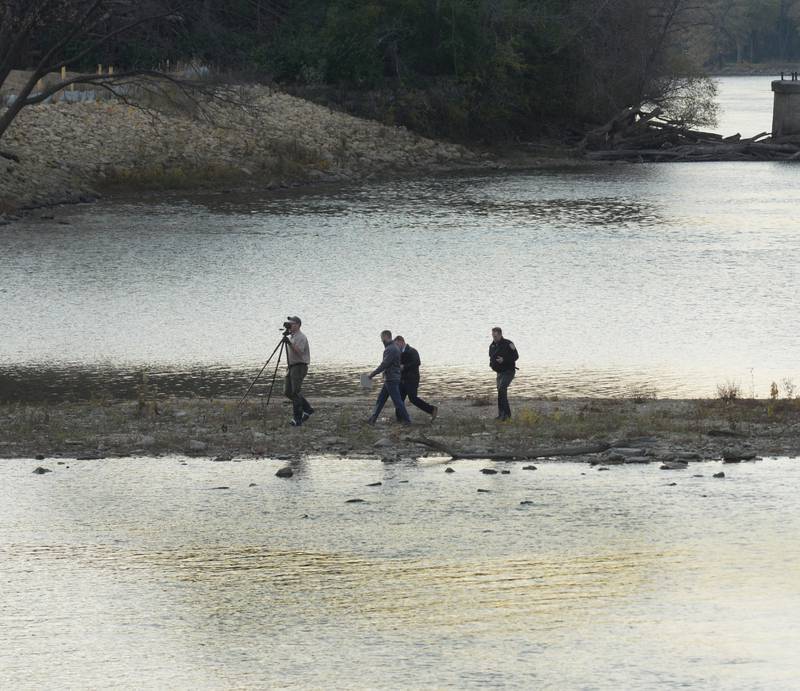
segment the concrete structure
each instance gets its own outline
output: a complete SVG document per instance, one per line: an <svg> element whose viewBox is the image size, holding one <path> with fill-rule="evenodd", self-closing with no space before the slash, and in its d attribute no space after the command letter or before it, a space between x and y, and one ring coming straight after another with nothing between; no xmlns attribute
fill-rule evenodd
<svg viewBox="0 0 800 691"><path fill-rule="evenodd" d="M773 137L800 136L800 81L794 78L790 80L776 80L772 82L772 90L774 94L774 102L772 132Z"/></svg>

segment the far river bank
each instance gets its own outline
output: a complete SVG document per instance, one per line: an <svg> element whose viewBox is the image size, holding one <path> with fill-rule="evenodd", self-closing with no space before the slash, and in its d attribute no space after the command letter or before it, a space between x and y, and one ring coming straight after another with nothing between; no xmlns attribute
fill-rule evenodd
<svg viewBox="0 0 800 691"><path fill-rule="evenodd" d="M419 136L409 130L351 116L266 87L252 87L246 95L246 106L213 104L206 113L150 112L113 101L68 103L59 102L24 108L0 143L0 222L14 220L19 214L63 204L91 202L102 195L150 190L213 189L227 188L265 190L386 177L501 168L530 167L570 158L569 151L547 145L505 153L483 151Z"/></svg>
<svg viewBox="0 0 800 691"><path fill-rule="evenodd" d="M314 400L316 411L302 428L289 428L289 403L275 399L268 407L258 400L247 400L241 408L232 399L153 399L0 405L0 458L37 458L49 471L74 459L184 454L226 461L257 457L295 459L311 455L351 457L378 457L388 461L435 455L506 460L564 459L587 462L602 467L632 463L656 463L665 469L680 470L695 460L749 461L764 456L800 456L800 400L638 399L514 399L514 419L504 423L495 421L496 409L493 397L442 399L436 421L411 407L414 424L408 428L395 423L389 407L375 426L365 424L372 405L371 398L326 398Z"/></svg>

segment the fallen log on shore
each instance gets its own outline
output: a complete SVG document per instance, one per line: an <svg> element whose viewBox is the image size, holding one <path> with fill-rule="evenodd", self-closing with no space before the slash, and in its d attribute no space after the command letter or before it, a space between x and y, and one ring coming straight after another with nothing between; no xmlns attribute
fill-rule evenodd
<svg viewBox="0 0 800 691"><path fill-rule="evenodd" d="M592 160L643 162L746 161L783 161L800 160L800 137L773 138L765 131L753 137L743 138L739 133L726 137L720 134L696 130L661 118L659 108L649 112L627 108L605 125L586 134L581 144L585 157Z"/></svg>
<svg viewBox="0 0 800 691"><path fill-rule="evenodd" d="M599 443L591 445L535 449L527 451L511 452L483 452L479 453L467 452L460 452L449 447L440 441L423 438L408 439L409 441L429 447L448 455L454 460L486 459L497 460L517 460L521 461L552 457L570 457L603 452L612 447L610 443Z"/></svg>

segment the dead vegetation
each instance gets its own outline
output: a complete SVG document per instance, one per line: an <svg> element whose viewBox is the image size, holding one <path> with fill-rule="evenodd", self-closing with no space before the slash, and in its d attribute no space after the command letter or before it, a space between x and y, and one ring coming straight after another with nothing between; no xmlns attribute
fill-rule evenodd
<svg viewBox="0 0 800 691"><path fill-rule="evenodd" d="M657 108L649 112L639 109L625 109L605 125L588 133L581 144L585 157L594 160L642 162L739 161L800 160L800 137L788 137L772 138L766 131L745 139L739 134L728 136L693 129L661 117L662 111Z"/></svg>

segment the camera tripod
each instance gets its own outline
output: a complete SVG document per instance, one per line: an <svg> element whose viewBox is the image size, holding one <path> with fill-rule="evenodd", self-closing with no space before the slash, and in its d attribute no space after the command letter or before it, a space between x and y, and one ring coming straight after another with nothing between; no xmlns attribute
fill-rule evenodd
<svg viewBox="0 0 800 691"><path fill-rule="evenodd" d="M237 407L241 406L250 393L253 387L259 379L269 363L277 353L278 355L267 398L266 405L270 402L281 359L288 347L287 335L285 333L272 353L262 367L258 374L250 385L242 398L237 405ZM288 352L287 357L288 360Z"/></svg>

